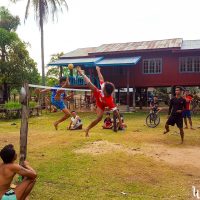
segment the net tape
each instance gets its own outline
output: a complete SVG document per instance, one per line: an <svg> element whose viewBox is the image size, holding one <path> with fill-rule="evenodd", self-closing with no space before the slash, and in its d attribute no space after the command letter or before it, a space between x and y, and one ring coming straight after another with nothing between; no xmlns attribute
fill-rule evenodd
<svg viewBox="0 0 200 200"><path fill-rule="evenodd" d="M46 86L31 84L29 84L29 87L37 88L48 89L62 90L69 91L74 91L87 92L91 92L91 90L87 89L83 89L69 88L62 88L54 87Z"/></svg>

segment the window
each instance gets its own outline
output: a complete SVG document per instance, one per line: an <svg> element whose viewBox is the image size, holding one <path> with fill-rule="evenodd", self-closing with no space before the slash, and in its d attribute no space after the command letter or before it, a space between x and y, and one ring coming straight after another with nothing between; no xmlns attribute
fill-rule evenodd
<svg viewBox="0 0 200 200"><path fill-rule="evenodd" d="M196 57L181 57L180 59L179 66L180 64L179 68L180 66L180 72L184 73L188 72L188 73L192 72L193 73L199 73L200 71L200 56Z"/></svg>
<svg viewBox="0 0 200 200"><path fill-rule="evenodd" d="M160 58L155 58L153 59L144 59L143 62L143 73L146 74L160 74L162 71L162 59Z"/></svg>

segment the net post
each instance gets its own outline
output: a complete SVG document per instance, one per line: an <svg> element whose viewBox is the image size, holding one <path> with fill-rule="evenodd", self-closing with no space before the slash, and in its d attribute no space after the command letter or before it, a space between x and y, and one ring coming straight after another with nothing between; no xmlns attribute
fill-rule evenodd
<svg viewBox="0 0 200 200"><path fill-rule="evenodd" d="M22 166L26 158L27 154L27 145L28 127L29 109L29 87L27 82L25 82L22 87L21 89L20 96L20 102L22 106L22 115L21 119L20 136L20 155L19 164Z"/></svg>

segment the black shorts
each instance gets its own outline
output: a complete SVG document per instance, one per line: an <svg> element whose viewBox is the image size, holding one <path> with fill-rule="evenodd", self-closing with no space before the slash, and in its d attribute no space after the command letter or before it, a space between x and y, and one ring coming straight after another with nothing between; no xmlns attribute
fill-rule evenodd
<svg viewBox="0 0 200 200"><path fill-rule="evenodd" d="M174 126L176 124L178 128L183 128L183 117L181 116L172 116L174 115L170 116L166 123L169 125Z"/></svg>

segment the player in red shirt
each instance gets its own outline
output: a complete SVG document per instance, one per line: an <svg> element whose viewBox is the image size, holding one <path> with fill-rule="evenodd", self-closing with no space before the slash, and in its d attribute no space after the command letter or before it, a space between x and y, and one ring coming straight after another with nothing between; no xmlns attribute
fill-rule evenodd
<svg viewBox="0 0 200 200"><path fill-rule="evenodd" d="M97 66L96 68L99 80L100 80L101 90L99 90L96 86L92 84L89 78L84 74L83 70L79 67L77 69L78 72L83 76L84 80L90 89L93 91L95 99L96 99L97 111L97 119L96 119L93 121L91 123L86 129L86 137L90 136L89 135L89 130L99 123L102 120L105 108L107 107L111 110L112 110L119 120L120 126L120 127L122 126L122 122L118 111L116 105L114 104L114 100L112 96L113 93L115 89L114 84L109 82L105 82L100 70L101 70L100 67Z"/></svg>
<svg viewBox="0 0 200 200"><path fill-rule="evenodd" d="M191 114L190 105L193 98L192 97L189 93L189 90L186 90L184 93L184 97L186 101L186 108L183 112L183 116L185 125L185 128L188 129L188 125L187 120L187 117L190 125L190 127L193 131L194 127L193 129L192 124Z"/></svg>

